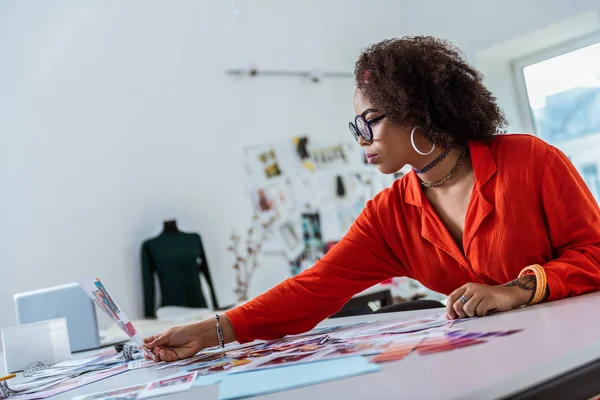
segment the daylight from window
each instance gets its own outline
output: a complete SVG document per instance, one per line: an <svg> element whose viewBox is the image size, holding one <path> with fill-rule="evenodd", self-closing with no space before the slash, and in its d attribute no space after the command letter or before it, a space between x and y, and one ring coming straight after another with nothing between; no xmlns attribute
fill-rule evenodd
<svg viewBox="0 0 600 400"><path fill-rule="evenodd" d="M536 130L539 135L550 142L557 143L582 136L600 133L600 43L577 50L525 67L523 71L525 79L530 106Z"/></svg>
<svg viewBox="0 0 600 400"><path fill-rule="evenodd" d="M599 175L600 147L600 43L573 51L528 66L523 69L530 109L535 131L543 139L557 146L569 156L580 172L596 198L600 200L600 179Z"/></svg>

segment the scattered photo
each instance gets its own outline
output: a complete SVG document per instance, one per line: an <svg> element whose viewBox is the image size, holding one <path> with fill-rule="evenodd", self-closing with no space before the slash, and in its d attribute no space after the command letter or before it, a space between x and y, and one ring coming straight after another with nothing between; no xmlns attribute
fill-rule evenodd
<svg viewBox="0 0 600 400"><path fill-rule="evenodd" d="M432 317L434 318L427 318L399 323L387 324L380 327L377 327L367 332L369 334L397 334L415 332L450 325L452 322L443 318L443 319Z"/></svg>
<svg viewBox="0 0 600 400"><path fill-rule="evenodd" d="M465 338L459 338L455 339L449 338L426 338L415 348L419 355L425 355L454 350L474 345L486 343L486 340Z"/></svg>
<svg viewBox="0 0 600 400"><path fill-rule="evenodd" d="M385 348L383 352L371 358L371 361L376 362L384 362L401 360L402 359L414 351L424 338L418 338L413 340L400 343L393 344Z"/></svg>
<svg viewBox="0 0 600 400"><path fill-rule="evenodd" d="M312 352L303 352L291 354L277 356L264 363L260 365L261 368L265 367L269 367L278 366L285 364L292 364L297 363L304 360L305 362L309 358L318 353L314 351Z"/></svg>
<svg viewBox="0 0 600 400"><path fill-rule="evenodd" d="M197 376L197 373L193 372L182 375L161 380L150 383L146 388L139 398L142 399L160 396L167 394L175 393L190 390Z"/></svg>
<svg viewBox="0 0 600 400"><path fill-rule="evenodd" d="M465 338L476 339L492 337L510 336L511 335L522 331L522 329L518 329L516 330L497 331L487 332L475 332L455 331L451 331L445 334L450 338Z"/></svg>
<svg viewBox="0 0 600 400"><path fill-rule="evenodd" d="M146 387L145 383L144 385L140 385L117 389L83 396L76 397L72 400L133 400L138 399L140 395Z"/></svg>
<svg viewBox="0 0 600 400"><path fill-rule="evenodd" d="M369 324L369 322L359 322L355 323L342 325L336 325L324 327L315 328L312 330L302 334L287 336L290 337L297 338L306 336L310 336L327 334L344 331L355 328L361 327L365 325Z"/></svg>
<svg viewBox="0 0 600 400"><path fill-rule="evenodd" d="M249 358L241 357L238 359L231 357L227 357L220 360L216 361L202 363L184 367L182 368L189 372L194 372L201 376L207 375L212 373L226 371L242 366L247 365L253 362L253 360Z"/></svg>

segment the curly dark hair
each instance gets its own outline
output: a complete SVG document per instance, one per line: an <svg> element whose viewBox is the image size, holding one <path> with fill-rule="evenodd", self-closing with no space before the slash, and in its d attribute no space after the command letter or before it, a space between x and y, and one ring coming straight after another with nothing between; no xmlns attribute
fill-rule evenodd
<svg viewBox="0 0 600 400"><path fill-rule="evenodd" d="M403 125L418 125L427 139L443 147L466 144L468 140L483 140L506 131L507 120L491 92L484 86L482 74L469 65L461 51L448 41L428 36L408 36L383 41L372 45L362 52L355 66L355 75L357 86L365 97L376 107L385 113L391 122Z"/></svg>

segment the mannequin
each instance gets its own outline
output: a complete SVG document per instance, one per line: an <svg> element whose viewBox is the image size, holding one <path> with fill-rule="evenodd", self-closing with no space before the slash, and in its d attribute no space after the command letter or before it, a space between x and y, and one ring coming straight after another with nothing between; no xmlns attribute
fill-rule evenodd
<svg viewBox="0 0 600 400"><path fill-rule="evenodd" d="M180 233L179 229L178 229L176 220L168 220L163 222L163 233Z"/></svg>
<svg viewBox="0 0 600 400"><path fill-rule="evenodd" d="M163 231L156 237L146 240L142 245L142 266L144 301L144 312L146 317L155 317L155 289L154 276L157 274L161 291L160 306L176 306L201 308L208 307L201 288L199 273L204 275L209 287L214 308L218 308L218 305L202 241L199 235L195 233L185 233L180 231L175 220L168 220L163 222Z"/></svg>

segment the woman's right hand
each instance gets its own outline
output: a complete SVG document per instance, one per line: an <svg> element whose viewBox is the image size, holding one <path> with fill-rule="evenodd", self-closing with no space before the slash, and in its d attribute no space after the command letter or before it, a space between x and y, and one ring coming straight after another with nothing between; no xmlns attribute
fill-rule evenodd
<svg viewBox="0 0 600 400"><path fill-rule="evenodd" d="M152 352L155 356L154 361L176 361L192 357L205 348L213 347L219 344L214 320L206 320L193 324L172 328L162 334L155 336L151 336L144 339L144 346ZM222 315L220 319L223 331L225 343L231 342L236 340L232 325L226 315Z"/></svg>
<svg viewBox="0 0 600 400"><path fill-rule="evenodd" d="M207 347L203 342L201 333L196 324L177 327L175 327L157 336L151 336L144 339L144 346L148 349L155 355L155 361L176 361L191 357L201 350Z"/></svg>

